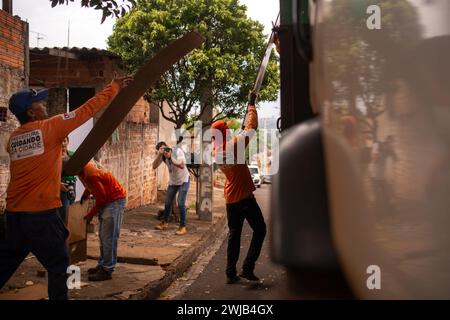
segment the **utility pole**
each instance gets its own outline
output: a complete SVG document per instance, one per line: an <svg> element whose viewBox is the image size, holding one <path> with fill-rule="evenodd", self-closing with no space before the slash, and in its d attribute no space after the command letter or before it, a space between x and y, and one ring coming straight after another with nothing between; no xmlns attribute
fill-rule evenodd
<svg viewBox="0 0 450 320"><path fill-rule="evenodd" d="M68 57L68 52L70 49L70 20L68 20L68 24L67 39L67 49L65 52L65 81L67 92L68 90L68 78L69 74Z"/></svg>
<svg viewBox="0 0 450 320"><path fill-rule="evenodd" d="M205 141L204 136L211 136L205 133L211 127L209 126L202 129L201 146L201 161L198 180L199 181L197 190L199 201L199 205L197 208L197 213L200 220L207 221L212 221L213 195L213 176L214 178L212 158L209 164L204 161L208 155L203 154L211 149L211 138L209 141ZM210 123L213 116L213 107L211 101L211 89L207 88L205 91L201 100L201 104L204 109L200 119L203 127L203 123Z"/></svg>

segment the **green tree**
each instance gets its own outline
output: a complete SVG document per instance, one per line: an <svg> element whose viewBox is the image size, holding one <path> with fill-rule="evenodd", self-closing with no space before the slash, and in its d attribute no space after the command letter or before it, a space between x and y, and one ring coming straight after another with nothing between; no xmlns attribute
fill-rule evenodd
<svg viewBox="0 0 450 320"><path fill-rule="evenodd" d="M228 117L242 117L245 110L248 93L251 89L265 48L266 38L263 33L263 26L247 17L245 6L239 4L238 0L138 0L135 7L122 18L117 20L113 33L108 40L109 49L122 57L131 72L138 69L145 61L171 42L192 30L200 32L206 39L201 49L197 49L179 62L161 78L156 87L145 96L147 100L167 102L171 110L169 114L163 114L164 118L174 123L175 128L179 128L186 123L190 125L200 118L207 106L213 105L217 113L213 120ZM259 101L272 101L276 99L279 86L278 65L273 52L259 96Z"/></svg>
<svg viewBox="0 0 450 320"><path fill-rule="evenodd" d="M124 15L131 7L135 5L135 0L122 0L122 3L120 5L114 0L81 0L81 7L92 7L97 10L102 10L103 13L101 23L103 23L107 16L111 16L120 17ZM49 0L53 8L58 5L68 4L69 2L74 2L74 0Z"/></svg>
<svg viewBox="0 0 450 320"><path fill-rule="evenodd" d="M384 94L392 91L392 82L388 75L401 74L402 63L410 54L421 39L422 29L418 22L418 15L417 10L408 0L379 0L376 4L381 7L382 19L382 29L374 32L366 27L366 21L368 15L365 9L374 2L367 0L340 0L334 2L326 23L329 29L339 27L339 38L332 34L327 34L324 42L329 47L334 49L327 52L326 58L329 63L332 87L328 91L331 97L336 101L341 101L340 109L345 114L350 114L362 122L365 132L369 133L373 140L378 140L378 117L386 111L389 105L383 102ZM358 100L364 102L365 112L357 108Z"/></svg>

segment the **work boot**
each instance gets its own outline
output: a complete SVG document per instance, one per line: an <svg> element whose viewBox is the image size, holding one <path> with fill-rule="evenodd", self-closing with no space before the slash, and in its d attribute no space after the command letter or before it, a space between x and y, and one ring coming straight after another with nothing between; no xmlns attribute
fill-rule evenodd
<svg viewBox="0 0 450 320"><path fill-rule="evenodd" d="M187 230L186 227L182 226L184 227L179 227L177 231L176 230L175 235L182 235L186 234Z"/></svg>
<svg viewBox="0 0 450 320"><path fill-rule="evenodd" d="M230 284L234 284L240 281L240 277L236 275L232 276L227 276L227 282L225 283Z"/></svg>
<svg viewBox="0 0 450 320"><path fill-rule="evenodd" d="M97 266L93 268L90 268L87 270L88 274L91 274L89 275L97 273L101 268L100 264L99 266L98 264Z"/></svg>
<svg viewBox="0 0 450 320"><path fill-rule="evenodd" d="M159 223L156 227L155 225L155 229L160 230L164 230L168 228L168 223L164 221L161 221L160 224Z"/></svg>
<svg viewBox="0 0 450 320"><path fill-rule="evenodd" d="M102 268L100 268L97 273L92 274L88 276L88 280L91 281L100 281L111 280L112 278L112 274Z"/></svg>
<svg viewBox="0 0 450 320"><path fill-rule="evenodd" d="M245 278L246 279L250 281L259 281L260 279L256 276L255 275L252 270L252 272L250 272L242 271L240 275L239 273L239 277Z"/></svg>

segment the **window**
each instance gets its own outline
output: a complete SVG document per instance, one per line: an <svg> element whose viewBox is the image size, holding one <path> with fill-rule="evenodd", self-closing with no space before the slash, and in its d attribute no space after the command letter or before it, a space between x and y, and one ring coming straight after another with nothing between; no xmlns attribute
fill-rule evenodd
<svg viewBox="0 0 450 320"><path fill-rule="evenodd" d="M88 100L95 95L95 88L69 88L69 111L73 111L76 109Z"/></svg>

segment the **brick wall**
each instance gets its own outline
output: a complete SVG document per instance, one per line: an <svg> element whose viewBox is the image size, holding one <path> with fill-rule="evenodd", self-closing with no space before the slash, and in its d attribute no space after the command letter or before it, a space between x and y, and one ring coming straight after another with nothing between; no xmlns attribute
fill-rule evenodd
<svg viewBox="0 0 450 320"><path fill-rule="evenodd" d="M100 89L112 79L114 71L118 69L118 58L112 59L102 55L100 51L96 56L93 52L88 56L84 56L80 54L69 53L68 58L64 58L64 50L48 49L32 49L30 52L30 85L35 86L40 86L50 88L55 87L94 87ZM62 56L54 55L58 53ZM72 58L75 54L76 59Z"/></svg>
<svg viewBox="0 0 450 320"><path fill-rule="evenodd" d="M2 64L7 65L13 68L23 69L24 65L24 49L27 35L25 33L26 23L22 21L18 17L14 17L2 10L0 10L0 60Z"/></svg>
<svg viewBox="0 0 450 320"><path fill-rule="evenodd" d="M25 34L26 27L26 23L2 10L0 10L0 107L7 108L9 97L15 92L25 86L24 70L25 48L27 34ZM6 121L0 121L0 211L4 208L5 202L6 190L9 180L9 158L5 148L11 132L19 125L15 118L8 110Z"/></svg>
<svg viewBox="0 0 450 320"><path fill-rule="evenodd" d="M67 103L67 89L65 88L51 88L49 91L49 96L47 102L47 112L49 116L50 117L51 117L58 114L65 113L66 113Z"/></svg>
<svg viewBox="0 0 450 320"><path fill-rule="evenodd" d="M152 168L152 163L155 155L154 150L154 146L156 143L158 127L154 124L149 124L149 114L150 106L142 98L130 112L126 119L119 127L109 140L98 153L98 157L101 163L111 170L127 190L127 208L134 208L145 205L155 203L157 199L156 176L156 172Z"/></svg>
<svg viewBox="0 0 450 320"><path fill-rule="evenodd" d="M150 124L150 106L145 100L141 99L136 104L118 128L99 151L97 157L101 164L111 171L127 191L127 209L155 203L157 195L156 180L156 173L151 167L154 155L153 147L156 143L158 128L156 124ZM30 55L31 59L30 70L30 85L50 87L55 88L53 97L54 103L48 102L54 112L62 112L56 107L65 101L56 88L71 87L95 88L96 93L111 81L115 70L119 69L119 59L106 56L99 51L97 55L90 51L88 56L83 57L75 51L76 59L68 59L50 54L48 50L39 50L33 49Z"/></svg>

